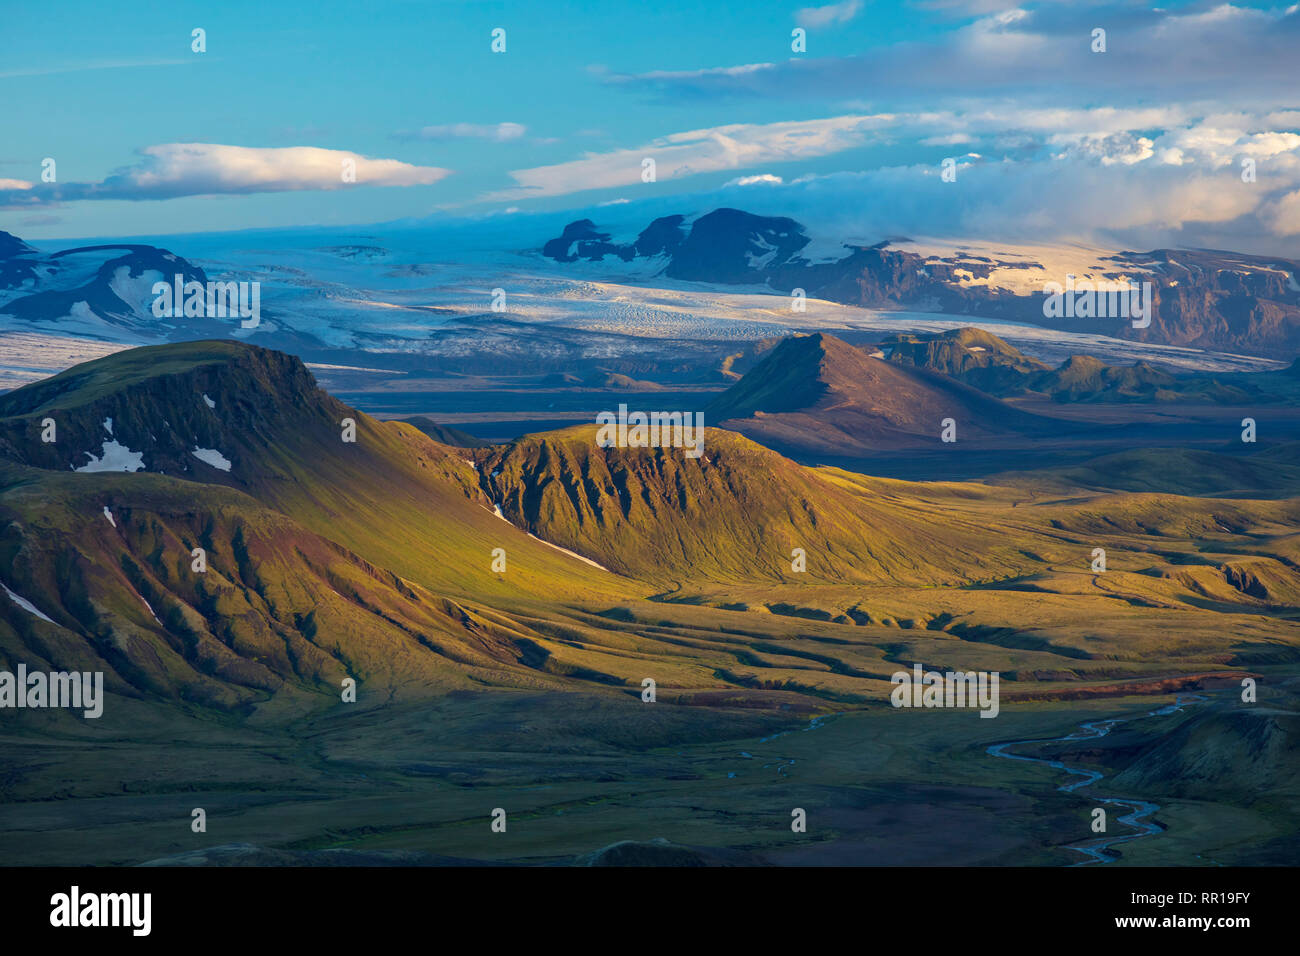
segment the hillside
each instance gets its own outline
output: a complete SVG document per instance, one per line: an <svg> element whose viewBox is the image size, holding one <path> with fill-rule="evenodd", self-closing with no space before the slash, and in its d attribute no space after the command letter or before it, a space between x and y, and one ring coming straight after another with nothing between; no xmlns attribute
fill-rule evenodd
<svg viewBox="0 0 1300 956"><path fill-rule="evenodd" d="M1015 409L971 387L943 375L878 359L832 336L820 333L787 339L705 409L706 421L739 431L760 442L795 453L851 456L884 447L940 447L944 419L954 419L958 443L1062 431L1070 426Z"/></svg>
<svg viewBox="0 0 1300 956"><path fill-rule="evenodd" d="M553 543L575 550L622 574L667 585L749 581L951 583L1000 575L1011 565L1025 565L1025 558L983 541L979 529L941 520L886 497L854 493L736 433L708 428L702 457L694 461L671 449L598 448L593 425L534 436L478 454L484 488L510 521ZM802 547L807 557L807 572L791 571L791 551Z"/></svg>

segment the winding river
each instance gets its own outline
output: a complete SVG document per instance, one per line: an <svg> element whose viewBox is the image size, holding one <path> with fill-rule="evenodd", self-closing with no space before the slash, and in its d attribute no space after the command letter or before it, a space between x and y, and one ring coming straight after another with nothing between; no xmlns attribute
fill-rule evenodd
<svg viewBox="0 0 1300 956"><path fill-rule="evenodd" d="M1080 778L1062 785L1057 789L1068 793L1081 790L1102 780L1105 775L1097 771L1070 766L1061 761L1035 757L1009 752L1010 748L1033 744L1103 738L1118 724L1145 717L1165 715L1181 711L1184 704L1206 699L1199 694L1178 695L1173 703L1149 712L1129 718L1112 718L1080 724L1079 730L1061 737L1004 742L990 745L985 752L996 757L1044 764ZM1126 808L1117 818L1118 822L1131 827L1131 832L1114 835L1103 835L1066 846L1085 857L1075 865L1106 864L1115 858L1107 852L1110 847L1161 832L1162 827L1150 819L1160 808L1158 804L1132 798L1097 795L1098 803Z"/></svg>

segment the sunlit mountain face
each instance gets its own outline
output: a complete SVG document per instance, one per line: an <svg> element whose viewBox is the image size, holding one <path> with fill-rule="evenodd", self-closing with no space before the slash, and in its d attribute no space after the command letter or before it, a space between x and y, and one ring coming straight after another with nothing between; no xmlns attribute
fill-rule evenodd
<svg viewBox="0 0 1300 956"><path fill-rule="evenodd" d="M381 4L363 17L226 7L148 13L81 6L7 14L0 56L6 135L0 183L0 865L34 866L693 866L1270 867L1295 865L1300 831L1300 114L1294 103L1295 8L887 2L813 6L656 4L654 16L603 0L575 10Z"/></svg>

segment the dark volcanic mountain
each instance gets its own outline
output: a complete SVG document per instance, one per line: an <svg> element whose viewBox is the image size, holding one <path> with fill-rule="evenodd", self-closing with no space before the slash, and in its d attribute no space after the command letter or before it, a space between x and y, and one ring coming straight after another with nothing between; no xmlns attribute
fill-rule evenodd
<svg viewBox="0 0 1300 956"><path fill-rule="evenodd" d="M576 221L567 225L561 236L546 243L542 253L561 262L570 262L582 259L597 261L608 255L614 255L626 262L638 257L651 257L674 254L685 237L682 228L683 216L675 215L654 220L639 236L635 242L627 244L612 243L610 234L598 232L593 221L586 219Z"/></svg>
<svg viewBox="0 0 1300 956"><path fill-rule="evenodd" d="M834 337L820 333L787 339L704 410L706 420L741 432L765 444L794 453L851 457L871 452L910 447L940 447L944 419L955 421L959 442L1059 432L1065 424L1021 411L972 387L926 369L902 366L875 357Z"/></svg>
<svg viewBox="0 0 1300 956"><path fill-rule="evenodd" d="M1200 249L1118 252L1103 257L1097 280L1151 282L1152 314L1149 326L1136 329L1129 319L1045 317L1040 284L1067 279L1020 255L1004 260L976 254L924 254L904 248L906 240L885 240L873 245L844 244L834 255L811 255L808 230L793 219L761 216L725 207L696 218L686 229L683 215L656 220L634 244L616 245L588 219L569 224L561 237L545 244L543 254L558 261L617 259L627 262L644 258L661 264L660 275L692 281L766 286L783 294L800 287L810 297L873 308L926 311L1006 319L1069 331L1291 359L1300 349L1300 263L1285 259ZM1019 283L1019 292L989 279L999 269L1027 270L1038 282ZM643 242L648 234L671 233L672 241Z"/></svg>

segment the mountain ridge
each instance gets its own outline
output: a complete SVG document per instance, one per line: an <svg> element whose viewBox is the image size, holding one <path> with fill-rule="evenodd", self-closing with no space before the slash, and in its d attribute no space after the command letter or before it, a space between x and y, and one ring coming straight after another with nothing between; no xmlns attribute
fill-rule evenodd
<svg viewBox="0 0 1300 956"><path fill-rule="evenodd" d="M1072 332L1103 334L1131 340L1290 358L1300 350L1300 263L1278 257L1255 256L1222 250L1174 249L1098 254L1087 270L1094 280L1150 282L1152 289L1152 315L1148 326L1135 328L1128 318L1111 319L1050 317L1044 313L1042 289L1047 282L1065 283L1068 276L1020 254L911 251L911 241L887 238L874 243L841 243L833 250L812 240L805 226L791 218L757 215L724 206L693 219L681 240L647 255L636 244L612 244L590 219L571 223L562 236L543 245L541 254L563 264L582 259L598 263L610 254L625 263L644 260L656 263L658 274L687 281L765 286L784 295L801 288L807 296L868 308L933 312L1008 320ZM1023 276L1042 277L1027 295ZM685 215L654 220L674 219L678 230L685 228ZM1021 275L1014 283L1001 277Z"/></svg>

